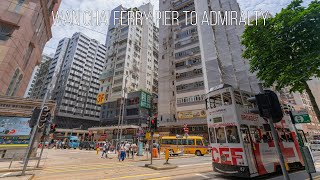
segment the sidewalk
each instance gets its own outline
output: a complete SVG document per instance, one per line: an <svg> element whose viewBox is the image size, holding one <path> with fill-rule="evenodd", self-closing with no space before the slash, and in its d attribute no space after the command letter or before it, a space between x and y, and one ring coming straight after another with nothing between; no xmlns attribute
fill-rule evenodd
<svg viewBox="0 0 320 180"><path fill-rule="evenodd" d="M8 172L10 173L5 173L0 175L0 179L2 178L8 180L32 180L34 177L35 176L34 173L30 173L26 172L25 176L21 176L21 172Z"/></svg>

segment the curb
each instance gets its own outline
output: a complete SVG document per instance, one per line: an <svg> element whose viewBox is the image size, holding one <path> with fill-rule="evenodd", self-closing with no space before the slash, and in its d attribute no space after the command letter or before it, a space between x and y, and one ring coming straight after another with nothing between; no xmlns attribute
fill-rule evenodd
<svg viewBox="0 0 320 180"><path fill-rule="evenodd" d="M4 170L0 170L0 173L15 172L22 171L22 169L8 169ZM38 170L42 170L44 168L27 168L26 171Z"/></svg>
<svg viewBox="0 0 320 180"><path fill-rule="evenodd" d="M179 166L173 165L168 164L170 165L164 165L160 167L159 167L155 165L146 164L145 167L146 167L156 170L165 170L174 169L178 167Z"/></svg>
<svg viewBox="0 0 320 180"><path fill-rule="evenodd" d="M35 176L35 174L32 174L31 177L28 178L28 180L32 180Z"/></svg>

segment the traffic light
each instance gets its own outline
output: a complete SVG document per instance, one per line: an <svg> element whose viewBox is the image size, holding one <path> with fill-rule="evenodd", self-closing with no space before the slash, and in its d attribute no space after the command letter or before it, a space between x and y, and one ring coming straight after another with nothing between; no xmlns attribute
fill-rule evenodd
<svg viewBox="0 0 320 180"><path fill-rule="evenodd" d="M156 121L153 117L153 119L151 119L150 125L150 129L154 131L156 128Z"/></svg>
<svg viewBox="0 0 320 180"><path fill-rule="evenodd" d="M272 118L273 123L276 123L281 121L283 117L283 115L280 103L276 94L272 91L268 90L264 90L264 93L262 93L255 95L255 97L248 98L247 100L248 102L256 104L257 108L254 108L250 110L251 113L258 114L262 117L265 118Z"/></svg>
<svg viewBox="0 0 320 180"><path fill-rule="evenodd" d="M146 120L147 129L148 127L150 130L150 118L149 116Z"/></svg>
<svg viewBox="0 0 320 180"><path fill-rule="evenodd" d="M51 116L50 109L46 106L44 106L42 110L42 112L40 118L39 126L41 126L41 129L45 123L46 124L49 120L50 121Z"/></svg>
<svg viewBox="0 0 320 180"><path fill-rule="evenodd" d="M37 124L37 121L41 111L41 109L37 107L35 108L34 108L32 112L33 112L31 117L29 121L29 127L32 128Z"/></svg>
<svg viewBox="0 0 320 180"><path fill-rule="evenodd" d="M50 133L54 133L56 130L56 124L51 124L50 129Z"/></svg>

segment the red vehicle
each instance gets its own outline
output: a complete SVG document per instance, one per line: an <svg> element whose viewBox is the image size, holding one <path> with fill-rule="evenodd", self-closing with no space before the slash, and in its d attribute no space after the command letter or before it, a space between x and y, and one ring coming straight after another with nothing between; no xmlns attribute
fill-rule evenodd
<svg viewBox="0 0 320 180"><path fill-rule="evenodd" d="M236 90L231 87L221 87L211 91L207 95L206 99L207 113L207 118L209 130L213 170L224 175L249 178L276 172L281 170L277 153L272 136L271 137L270 127L267 121L255 114L248 112L248 108L249 102L245 102L247 98L251 97L250 93ZM284 156L286 165L291 168L300 168L304 166L297 139L293 126L288 116L285 116L281 122L274 124L278 134L281 150Z"/></svg>

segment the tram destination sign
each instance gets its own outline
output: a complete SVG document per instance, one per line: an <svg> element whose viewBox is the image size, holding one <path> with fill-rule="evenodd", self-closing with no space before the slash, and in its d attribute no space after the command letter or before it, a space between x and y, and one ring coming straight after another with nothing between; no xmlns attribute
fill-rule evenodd
<svg viewBox="0 0 320 180"><path fill-rule="evenodd" d="M294 120L296 124L303 123L310 123L311 121L310 117L307 111L292 111L292 115Z"/></svg>

